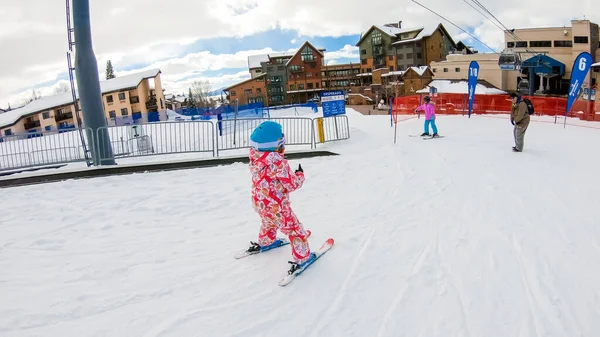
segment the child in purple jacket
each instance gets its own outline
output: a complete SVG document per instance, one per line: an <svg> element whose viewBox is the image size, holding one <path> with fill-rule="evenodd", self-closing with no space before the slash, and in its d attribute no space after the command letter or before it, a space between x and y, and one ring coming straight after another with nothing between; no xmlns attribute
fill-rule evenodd
<svg viewBox="0 0 600 337"><path fill-rule="evenodd" d="M424 133L420 136L430 136L429 129L429 125L431 125L434 133L432 137L439 137L437 127L435 123L435 107L430 101L430 96L425 96L424 99L425 103L416 109L415 112L420 111L425 111L425 116Z"/></svg>

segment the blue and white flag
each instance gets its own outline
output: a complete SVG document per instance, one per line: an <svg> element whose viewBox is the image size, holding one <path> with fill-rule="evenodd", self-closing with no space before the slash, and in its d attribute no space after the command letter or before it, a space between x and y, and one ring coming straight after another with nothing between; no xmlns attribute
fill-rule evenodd
<svg viewBox="0 0 600 337"><path fill-rule="evenodd" d="M473 106L475 91L478 79L479 68L479 64L475 61L472 61L469 66L468 83L468 92L469 102L468 100L469 107L468 114L470 119L470 117Z"/></svg>
<svg viewBox="0 0 600 337"><path fill-rule="evenodd" d="M578 96L580 90L584 80L588 73L590 69L593 62L592 55L587 52L581 52L575 60L573 66L571 76L570 86L566 110L565 117L567 116L574 102Z"/></svg>

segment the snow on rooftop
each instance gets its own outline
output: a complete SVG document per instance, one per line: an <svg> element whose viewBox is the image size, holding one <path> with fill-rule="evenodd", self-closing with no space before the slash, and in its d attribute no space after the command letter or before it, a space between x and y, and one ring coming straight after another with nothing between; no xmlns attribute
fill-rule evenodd
<svg viewBox="0 0 600 337"><path fill-rule="evenodd" d="M9 111L0 115L0 127L13 124L18 121L21 117L34 113L73 103L72 93L70 91L64 93L43 97L28 104L23 107ZM150 69L148 70L135 73L129 75L121 76L108 80L100 81L101 90L102 94L130 88L135 88L143 79L155 77L161 71L158 69Z"/></svg>
<svg viewBox="0 0 600 337"><path fill-rule="evenodd" d="M261 66L261 62L267 62L269 61L269 57L273 58L274 57L291 57L295 54L296 50L292 52L281 52L265 54L256 55L252 55L248 56L248 65L249 69L256 68L260 68Z"/></svg>
<svg viewBox="0 0 600 337"><path fill-rule="evenodd" d="M423 89L416 91L418 93L429 93L429 87L435 87L439 93L468 94L468 80L434 80L430 83ZM486 86L480 83L476 84L475 94L508 94L504 91L496 88Z"/></svg>
<svg viewBox="0 0 600 337"><path fill-rule="evenodd" d="M397 28L392 26L380 25L374 25L374 28L375 27L389 35L393 37L397 36L399 34L411 32L424 29L424 27L415 27L401 28Z"/></svg>
<svg viewBox="0 0 600 337"><path fill-rule="evenodd" d="M432 26L430 27L421 27L419 33L413 38L403 40L392 43L392 45L397 45L405 43L414 42L418 41L425 37L431 36L434 33L438 26ZM410 31L414 31L417 29L414 29Z"/></svg>

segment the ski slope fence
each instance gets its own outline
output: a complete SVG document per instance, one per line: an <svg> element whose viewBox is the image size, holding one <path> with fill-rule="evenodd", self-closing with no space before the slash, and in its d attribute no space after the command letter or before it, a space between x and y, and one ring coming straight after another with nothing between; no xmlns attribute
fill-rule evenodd
<svg viewBox="0 0 600 337"><path fill-rule="evenodd" d="M484 115L495 114L511 114L511 102L508 95L500 95L476 94L474 98L472 114L480 114ZM436 114L459 115L468 115L468 96L465 94L437 94L429 96L436 107ZM566 98L553 97L521 96L524 98L529 98L534 105L535 115L540 116L565 116L567 102ZM567 117L573 117L588 121L600 121L600 103L596 105L593 101L575 100ZM413 114L415 109L422 104L422 98L426 95L413 95L409 96L398 97L394 99L391 109L394 115Z"/></svg>
<svg viewBox="0 0 600 337"><path fill-rule="evenodd" d="M91 164L91 154L85 150L95 146L100 160L110 158L110 153L101 153L98 144L105 142L103 129L107 131L113 154L116 159L160 155L195 153L204 153L210 157L217 157L223 152L248 148L248 141L251 133L256 126L267 119L281 124L286 138L286 147L301 147L313 149L322 143L344 140L350 138L349 123L346 114L322 118L297 117L253 118L228 119L219 121L207 120L160 122L120 126L108 126L100 128L95 132L88 128L78 128L59 131L48 131L7 136L0 138L0 172L19 169L80 162Z"/></svg>

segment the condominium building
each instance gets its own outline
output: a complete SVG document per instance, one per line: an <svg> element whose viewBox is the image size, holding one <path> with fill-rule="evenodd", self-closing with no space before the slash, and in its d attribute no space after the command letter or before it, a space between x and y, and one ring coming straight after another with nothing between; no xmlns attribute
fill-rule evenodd
<svg viewBox="0 0 600 337"><path fill-rule="evenodd" d="M455 50L468 54L475 53L463 44L456 44L442 23L432 28L421 27L403 28L401 22L381 25L373 25L362 35L356 45L360 49L361 73L371 73L376 69L387 68L391 71L402 71L414 66L428 66L431 62L444 60L447 55Z"/></svg>
<svg viewBox="0 0 600 337"><path fill-rule="evenodd" d="M251 78L224 89L230 101L238 99L238 103L250 101L246 98L240 98L243 92L247 97L254 97L256 102L257 97L263 97L263 103L270 106L291 103L305 102L315 96L322 90L321 72L324 62L324 55L325 49L315 47L307 41L293 52L285 53L276 53L260 55L253 55L248 57L248 64ZM256 89L265 90L266 95L257 95ZM264 81L264 88L257 83Z"/></svg>
<svg viewBox="0 0 600 337"><path fill-rule="evenodd" d="M109 125L166 120L166 109L159 68L118 77L100 82L105 117ZM0 115L0 136L7 136L15 134L66 129L77 127L85 127L83 120L81 126L77 121L75 115L75 107L71 92L66 92L37 99L22 107L8 111ZM79 117L83 118L81 110ZM85 109L84 105L79 108Z"/></svg>
<svg viewBox="0 0 600 337"><path fill-rule="evenodd" d="M447 60L430 63L436 79L468 79L468 68L471 61L478 61L480 68L479 78L488 82L500 89L510 92L520 91L531 94L564 96L568 94L572 69L574 61L581 52L590 52L595 62L600 62L600 30L598 25L587 20L571 20L571 27L555 27L523 28L505 32L505 49L503 55L508 55L499 60L499 54L453 55L448 56ZM598 71L595 66L586 77L581 88L595 88L597 84L597 75ZM511 70L501 70L499 64L512 59L516 59L519 69Z"/></svg>

